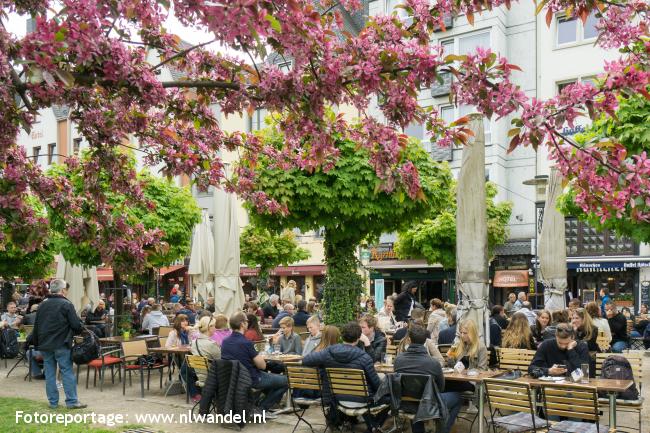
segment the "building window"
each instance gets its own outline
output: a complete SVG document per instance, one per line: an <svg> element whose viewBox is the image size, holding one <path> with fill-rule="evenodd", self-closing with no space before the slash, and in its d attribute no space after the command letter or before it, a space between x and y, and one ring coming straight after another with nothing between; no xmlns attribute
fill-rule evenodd
<svg viewBox="0 0 650 433"><path fill-rule="evenodd" d="M56 153L56 143L50 143L48 146L48 164L51 165L55 159L54 157Z"/></svg>
<svg viewBox="0 0 650 433"><path fill-rule="evenodd" d="M595 76L586 76L584 77L580 77L576 79L562 81L557 83L557 94L560 94L563 90L565 88L570 85L578 82L590 84L596 88L597 80Z"/></svg>
<svg viewBox="0 0 650 433"><path fill-rule="evenodd" d="M33 147L33 155L34 163L37 164L39 163L39 160L41 148L40 146L35 146L37 147Z"/></svg>
<svg viewBox="0 0 650 433"><path fill-rule="evenodd" d="M255 109L255 111L249 120L249 131L252 132L262 129L265 125L264 120L268 113L266 109L260 109Z"/></svg>
<svg viewBox="0 0 650 433"><path fill-rule="evenodd" d="M82 139L81 138L77 138L73 140L73 153L74 155L78 155L80 151L81 143Z"/></svg>
<svg viewBox="0 0 650 433"><path fill-rule="evenodd" d="M447 105L448 106L441 106L439 109L441 118L448 124L462 117L476 112L475 106L466 105L462 105L458 107L451 106ZM491 122L488 118L484 118L484 127L485 143L489 145L491 142Z"/></svg>
<svg viewBox="0 0 650 433"><path fill-rule="evenodd" d="M595 39L598 35L597 25L598 19L593 12L588 17L584 25L580 19L573 17L559 16L556 21L557 31L557 37L556 41L558 46L580 42Z"/></svg>
<svg viewBox="0 0 650 433"><path fill-rule="evenodd" d="M585 222L577 220L576 218L565 218L565 225L566 251L567 256L599 256L634 255L636 247L633 241L628 238L619 238L614 233L607 230L600 232Z"/></svg>

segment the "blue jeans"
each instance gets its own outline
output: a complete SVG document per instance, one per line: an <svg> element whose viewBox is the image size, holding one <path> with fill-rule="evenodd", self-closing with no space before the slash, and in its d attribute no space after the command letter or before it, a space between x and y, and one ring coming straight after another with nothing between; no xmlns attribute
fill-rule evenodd
<svg viewBox="0 0 650 433"><path fill-rule="evenodd" d="M636 330L632 330L630 334L630 337L635 338L642 338L642 334Z"/></svg>
<svg viewBox="0 0 650 433"><path fill-rule="evenodd" d="M33 349L27 350L27 356L31 366L31 376L37 376L43 374L41 366L35 358L38 357L43 357L42 353Z"/></svg>
<svg viewBox="0 0 650 433"><path fill-rule="evenodd" d="M282 397L288 388L288 384L287 377L283 375L269 373L267 372L260 372L260 381L253 387L264 392L264 396L259 405L261 410L268 410L280 401Z"/></svg>
<svg viewBox="0 0 650 433"><path fill-rule="evenodd" d="M442 433L447 433L450 431L454 424L461 408L462 404L461 394L458 392L445 392L440 394L442 399L448 408L449 414L447 425L443 426ZM412 423L412 433L424 433L425 427L423 422Z"/></svg>
<svg viewBox="0 0 650 433"><path fill-rule="evenodd" d="M68 348L63 348L53 351L41 351L44 359L44 365L46 384L46 393L50 406L54 407L58 406L59 398L59 392L57 386L56 379L57 363L61 374L63 386L66 397L65 404L69 407L78 403L75 373L74 375L71 354L71 350Z"/></svg>
<svg viewBox="0 0 650 433"><path fill-rule="evenodd" d="M611 345L612 352L617 353L622 353L624 349L625 350L629 348L626 342L622 341L618 341L614 343Z"/></svg>

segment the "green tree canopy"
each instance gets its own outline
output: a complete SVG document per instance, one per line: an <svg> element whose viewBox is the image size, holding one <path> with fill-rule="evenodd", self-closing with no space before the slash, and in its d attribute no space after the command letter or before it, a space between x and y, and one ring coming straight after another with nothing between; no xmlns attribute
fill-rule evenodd
<svg viewBox="0 0 650 433"><path fill-rule="evenodd" d="M325 308L328 323L342 323L354 319L363 282L357 272L358 264L355 254L356 247L364 240L408 226L411 222L440 210L447 204L448 190L452 182L452 176L447 164L433 162L418 142L405 140L401 158L412 162L418 170L423 193L416 199L411 199L405 190L398 184L394 191L386 192L379 188L381 183L369 161L369 153L350 139L335 135L331 137L341 154L332 168L326 171L320 168L312 171L292 169L288 171L278 167L267 157L260 157L256 187L287 208L288 213L261 213L251 212L251 221L277 232L298 227L303 231L325 229L325 253L328 270L328 277L325 287ZM270 128L260 133L264 143L273 143L278 150L283 144L284 137Z"/></svg>
<svg viewBox="0 0 650 433"><path fill-rule="evenodd" d="M291 264L310 257L309 251L298 246L293 232L286 230L278 234L267 229L250 223L244 230L240 237L240 249L241 261L250 267L255 267L260 266L260 277L266 278L271 270L277 266L283 265L287 266Z"/></svg>
<svg viewBox="0 0 650 433"><path fill-rule="evenodd" d="M403 230L398 233L398 239L395 248L399 258L425 258L429 264L441 264L444 268L453 269L456 265L456 189L454 184L447 195L447 205L442 212L433 213L426 218ZM494 198L497 192L496 186L488 182L486 188L488 239L488 253L491 257L495 247L506 242L509 233L507 225L511 215L512 207L512 202L503 202L495 203Z"/></svg>
<svg viewBox="0 0 650 433"><path fill-rule="evenodd" d="M620 99L616 117L602 117L591 125L584 134L580 134L574 137L576 142L581 145L588 142L600 142L603 147L613 141L620 143L626 148L628 156L650 152L650 101L643 96L633 96L627 99ZM625 211L604 220L592 213L585 213L575 202L576 191L569 184L568 190L558 199L558 208L566 215L570 215L587 222L593 227L600 230L607 229L612 231L621 236L629 237L639 242L650 242L650 224L641 224L633 216L635 212L633 201L629 201L625 208Z"/></svg>

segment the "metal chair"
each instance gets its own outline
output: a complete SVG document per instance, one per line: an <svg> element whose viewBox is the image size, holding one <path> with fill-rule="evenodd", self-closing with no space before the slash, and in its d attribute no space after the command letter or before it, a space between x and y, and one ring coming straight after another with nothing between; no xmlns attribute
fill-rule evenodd
<svg viewBox="0 0 650 433"><path fill-rule="evenodd" d="M533 402L534 392L528 384L510 380L496 379L485 379L483 382L485 389L490 415L490 419L489 423L493 426L494 433L497 433L497 427L504 429L512 433L532 432L546 428L546 421L536 416ZM501 411L515 412L513 414L503 415ZM502 414L499 417L495 418L496 413Z"/></svg>
<svg viewBox="0 0 650 433"><path fill-rule="evenodd" d="M597 387L578 385L563 385L549 384L542 386L542 393L547 421L548 433L561 433L585 431L590 431L591 425L595 424L597 433L608 433L608 427L600 424L600 411L598 401ZM553 423L547 420L551 417L560 417L569 419Z"/></svg>
<svg viewBox="0 0 650 433"><path fill-rule="evenodd" d="M111 371L111 381L114 385L115 366L118 366L118 370L119 380L122 381L121 366L122 360L119 356L121 349L116 349L104 346L100 346L99 357L91 361L87 364L86 389L89 387L89 374L92 367L94 373L93 386L96 386L98 373L99 374L100 384L100 392L103 392L103 387L105 376L105 369L109 367ZM79 379L80 365L77 365L77 383Z"/></svg>
<svg viewBox="0 0 650 433"><path fill-rule="evenodd" d="M126 341L121 343L122 354L121 358L124 371L123 384L123 395L125 395L126 377L127 371L129 376L129 384L132 385L132 372L136 371L140 373L141 391L141 397L144 398L144 378L145 366L143 360L148 354L146 341L139 339L140 340ZM150 377L151 370L160 370L160 388L162 388L163 374L164 364L160 364L146 365L147 377L147 389L149 389Z"/></svg>
<svg viewBox="0 0 650 433"><path fill-rule="evenodd" d="M322 402L321 398L294 397L294 391L321 391L321 385L320 374L317 368L297 366L287 366L286 371L288 382L288 391L293 413L298 419L292 431L294 433L301 421L307 424L313 433L314 431L313 426L304 417L306 410L310 407L320 405L322 408Z"/></svg>

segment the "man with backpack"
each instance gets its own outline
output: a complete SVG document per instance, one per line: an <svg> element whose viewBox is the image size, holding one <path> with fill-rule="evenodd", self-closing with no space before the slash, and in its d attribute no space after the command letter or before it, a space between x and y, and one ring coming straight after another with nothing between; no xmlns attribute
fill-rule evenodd
<svg viewBox="0 0 650 433"><path fill-rule="evenodd" d="M67 298L67 283L62 279L54 279L50 284L50 292L44 301L40 304L34 327L34 343L36 350L40 351L43 357L46 383L46 392L50 408L57 409L59 401L59 393L56 381L57 364L60 371L66 398L66 406L70 409L80 409L88 406L79 402L77 397L76 380L73 370L71 351L72 345L72 336L82 331L82 325L73 305Z"/></svg>

